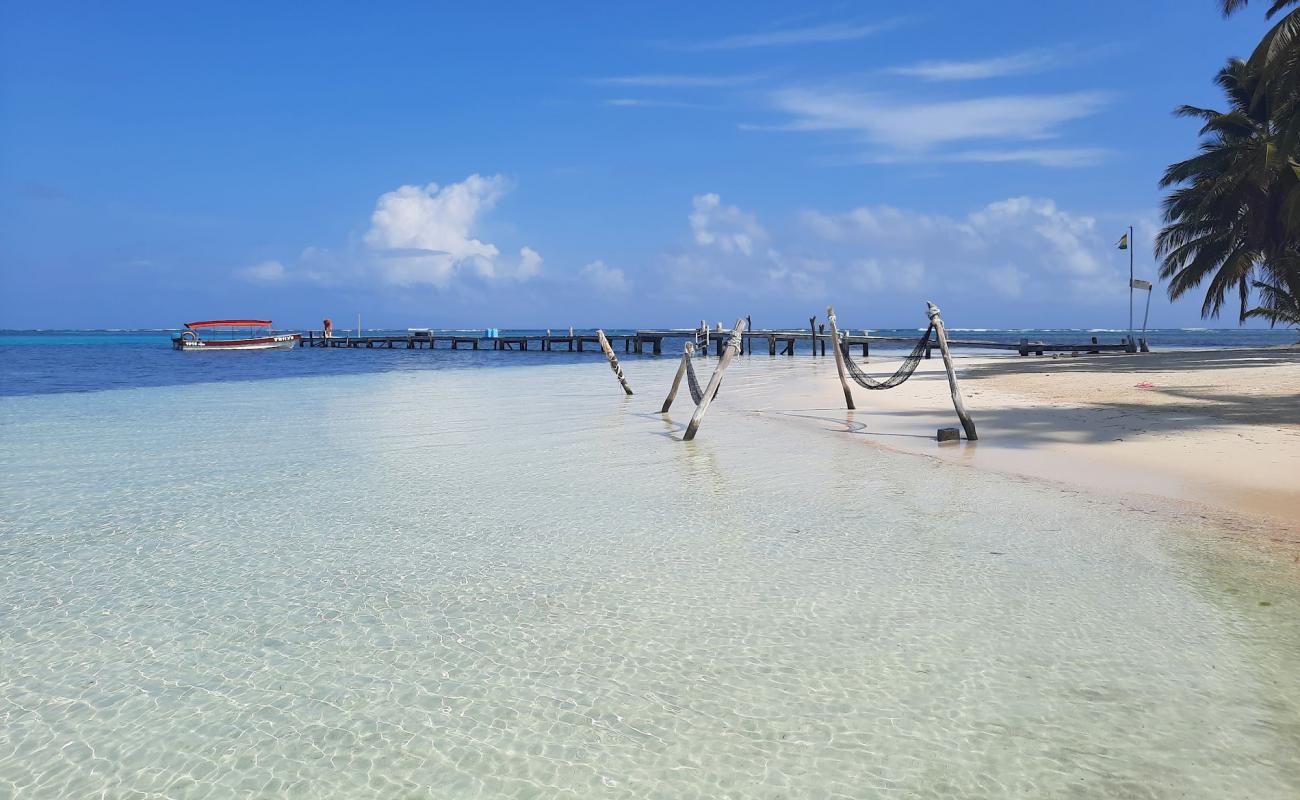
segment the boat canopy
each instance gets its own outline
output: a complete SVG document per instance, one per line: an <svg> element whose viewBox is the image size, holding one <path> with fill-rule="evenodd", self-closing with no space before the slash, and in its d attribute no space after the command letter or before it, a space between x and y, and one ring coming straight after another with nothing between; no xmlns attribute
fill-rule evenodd
<svg viewBox="0 0 1300 800"><path fill-rule="evenodd" d="M209 321L202 321L185 323L185 328L190 329L221 327L271 327L271 320L211 320Z"/></svg>

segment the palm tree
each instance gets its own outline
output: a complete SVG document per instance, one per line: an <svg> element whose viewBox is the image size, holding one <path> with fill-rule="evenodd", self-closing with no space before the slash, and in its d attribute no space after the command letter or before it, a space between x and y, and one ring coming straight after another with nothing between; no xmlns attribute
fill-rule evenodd
<svg viewBox="0 0 1300 800"><path fill-rule="evenodd" d="M1288 215L1298 204L1287 202L1300 177L1293 160L1281 156L1277 148L1278 133L1270 91L1261 90L1262 78L1247 61L1232 58L1215 79L1230 103L1227 112L1182 105L1175 114L1202 119L1200 154L1170 166L1162 177L1161 188L1174 187L1164 201L1165 226L1156 238L1156 252L1162 258L1160 276L1169 280L1168 294L1174 300L1209 280L1202 316L1217 317L1229 293L1235 289L1239 297L1241 320L1245 319L1249 292L1258 271L1296 255L1296 239Z"/></svg>
<svg viewBox="0 0 1300 800"><path fill-rule="evenodd" d="M1274 97L1275 115L1287 121L1281 128L1281 144L1286 152L1294 156L1300 143L1300 109L1296 106L1300 97L1300 6L1284 14L1262 39L1253 52L1250 61L1256 72L1267 77L1265 84ZM1222 12L1225 18L1246 7L1250 0L1219 0ZM1300 5L1300 0L1274 0L1264 15L1270 20L1284 8ZM1282 103L1276 98L1286 98Z"/></svg>
<svg viewBox="0 0 1300 800"><path fill-rule="evenodd" d="M1279 324L1300 328L1300 265L1293 260L1287 269L1279 270L1267 281L1254 281L1253 285L1264 304L1245 313L1245 318L1257 318L1267 320L1272 327Z"/></svg>
<svg viewBox="0 0 1300 800"><path fill-rule="evenodd" d="M1220 4L1222 12L1225 17L1229 16L1248 5L1249 0L1220 0ZM1293 5L1300 1L1300 0L1276 0L1266 13L1266 17L1270 18L1279 10L1289 5Z"/></svg>
<svg viewBox="0 0 1300 800"><path fill-rule="evenodd" d="M1278 134L1277 150L1290 162L1290 171L1300 178L1300 8L1291 8L1264 36L1251 56L1251 67L1265 78L1256 89L1255 101L1261 101L1266 94L1273 98L1274 127ZM1264 304L1245 313L1245 317L1269 320L1270 324L1300 325L1300 260L1291 255L1270 266L1271 277L1265 281L1251 281ZM1293 238L1300 238L1300 180L1293 182L1283 200L1282 217ZM1225 18L1246 7L1249 0L1218 0ZM1300 0L1274 0L1265 16L1270 19L1284 8L1300 5Z"/></svg>

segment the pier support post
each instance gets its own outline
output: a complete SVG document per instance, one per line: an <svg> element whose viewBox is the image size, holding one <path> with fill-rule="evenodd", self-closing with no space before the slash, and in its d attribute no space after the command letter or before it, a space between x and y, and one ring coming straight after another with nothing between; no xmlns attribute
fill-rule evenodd
<svg viewBox="0 0 1300 800"><path fill-rule="evenodd" d="M837 319L833 307L827 306L828 320L831 329L832 343L838 375L842 386L847 408L851 410L855 409L855 405L851 390L846 378L843 347L847 347L846 343L842 342L837 323Z"/></svg>
<svg viewBox="0 0 1300 800"><path fill-rule="evenodd" d="M694 343L687 341L684 346L684 351L669 392L661 408L660 413L667 413L674 401L680 387L681 382L686 372L691 357L695 348Z"/></svg>
<svg viewBox="0 0 1300 800"><path fill-rule="evenodd" d="M955 409L968 440L975 441L979 438L973 421L965 409L963 400L958 385L950 353L944 325L940 315L940 311L932 302L927 302L927 313L938 340L947 375L950 391Z"/></svg>
<svg viewBox="0 0 1300 800"><path fill-rule="evenodd" d="M746 322L742 319L738 319L728 339L717 366L689 423L684 436L685 441L693 440L714 396L717 392L723 375L735 353L739 351L743 327Z"/></svg>
<svg viewBox="0 0 1300 800"><path fill-rule="evenodd" d="M600 345L610 365L611 370L613 371L627 395L631 396L634 393L624 375L616 355L609 343L603 330L598 329L597 334Z"/></svg>

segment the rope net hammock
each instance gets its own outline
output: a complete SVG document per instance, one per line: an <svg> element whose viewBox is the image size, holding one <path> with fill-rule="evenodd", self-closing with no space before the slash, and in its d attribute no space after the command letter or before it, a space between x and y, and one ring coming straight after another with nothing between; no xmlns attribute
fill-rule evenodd
<svg viewBox="0 0 1300 800"><path fill-rule="evenodd" d="M692 397L693 402L698 406L703 398L704 392L699 383L693 364L694 360L693 355L686 360L686 373L688 388ZM719 390L715 390L714 395L715 399L721 387L719 385Z"/></svg>
<svg viewBox="0 0 1300 800"><path fill-rule="evenodd" d="M843 359L850 375L856 383L868 390L884 390L897 387L909 379L915 371L929 344L934 328L932 323L926 330L895 372L885 380L878 380L869 375L845 352L846 348L841 348Z"/></svg>

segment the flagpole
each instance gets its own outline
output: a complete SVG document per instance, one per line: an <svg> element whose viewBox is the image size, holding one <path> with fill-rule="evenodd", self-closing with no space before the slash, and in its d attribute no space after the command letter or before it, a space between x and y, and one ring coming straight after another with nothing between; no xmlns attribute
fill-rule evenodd
<svg viewBox="0 0 1300 800"><path fill-rule="evenodd" d="M1130 302L1129 329L1130 341L1133 337L1133 319L1134 315L1133 306L1133 289L1134 267L1134 254L1135 244L1133 234L1133 226L1129 226L1128 245L1130 256L1130 280L1129 284L1130 292Z"/></svg>

